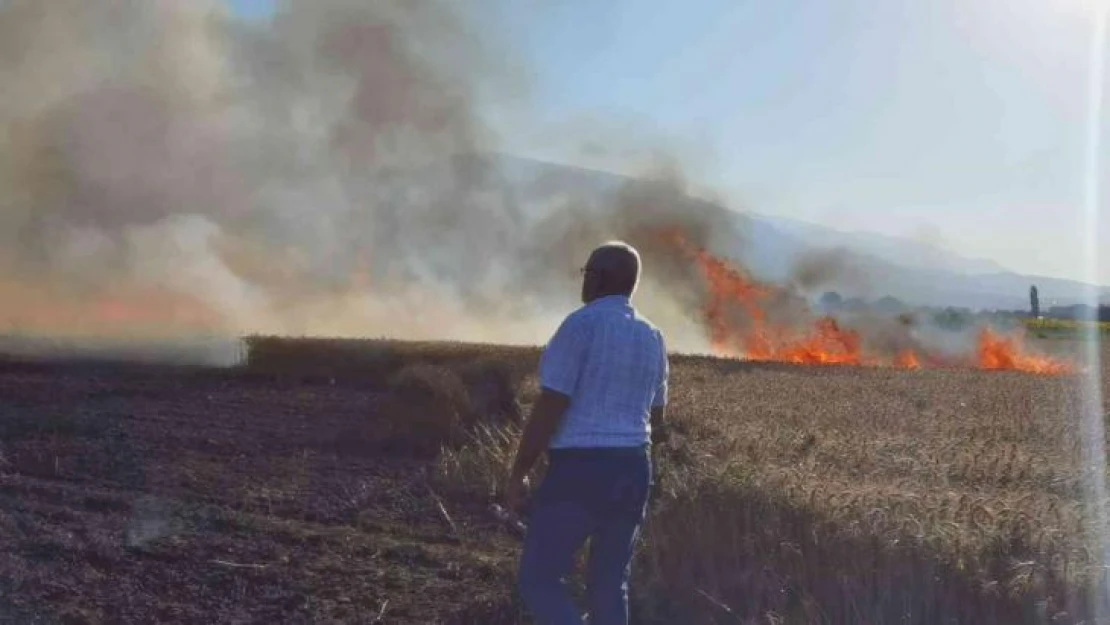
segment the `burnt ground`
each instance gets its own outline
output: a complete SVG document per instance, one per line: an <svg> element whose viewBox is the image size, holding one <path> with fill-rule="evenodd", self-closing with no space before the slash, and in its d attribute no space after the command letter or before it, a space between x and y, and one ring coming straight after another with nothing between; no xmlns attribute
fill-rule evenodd
<svg viewBox="0 0 1110 625"><path fill-rule="evenodd" d="M513 603L511 572L519 540L486 511L489 502L441 498L425 479L435 451L408 446L395 427L406 407L390 391L328 382L294 384L262 376L173 368L0 363L0 623L321 623L524 623Z"/></svg>

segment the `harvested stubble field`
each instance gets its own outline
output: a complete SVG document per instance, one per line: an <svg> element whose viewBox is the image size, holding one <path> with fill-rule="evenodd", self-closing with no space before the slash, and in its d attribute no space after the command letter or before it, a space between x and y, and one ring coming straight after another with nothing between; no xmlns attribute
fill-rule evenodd
<svg viewBox="0 0 1110 625"><path fill-rule="evenodd" d="M524 411L535 393L536 349L485 346L255 338L246 365L231 370L98 364L9 362L0 366L0 593L0 621L21 623L182 622L527 624L513 598L512 575L520 539L488 512ZM633 580L636 623L1076 623L1093 618L1087 589L1104 575L1087 547L1077 380L1072 378L956 370L904 370L757 364L675 355L670 429L658 449L659 481Z"/></svg>

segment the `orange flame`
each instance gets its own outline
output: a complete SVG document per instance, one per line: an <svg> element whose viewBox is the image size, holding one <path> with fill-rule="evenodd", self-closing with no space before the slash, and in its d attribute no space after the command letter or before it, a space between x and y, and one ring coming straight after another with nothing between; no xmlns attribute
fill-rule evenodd
<svg viewBox="0 0 1110 625"><path fill-rule="evenodd" d="M779 288L758 283L738 268L702 249L691 246L679 230L670 229L660 233L663 238L693 260L707 284L708 298L704 310L711 345L716 352L731 355L741 355L750 360L790 362L800 364L868 364L872 361L863 355L861 338L857 332L843 329L831 318L820 318L811 328L801 332L776 324L767 317L765 299L783 293ZM729 314L734 306L740 306L747 319L746 328L734 324Z"/></svg>
<svg viewBox="0 0 1110 625"><path fill-rule="evenodd" d="M906 349L898 352L895 356L893 363L895 367L907 369L917 369L921 368L921 364L916 352L910 349Z"/></svg>
<svg viewBox="0 0 1110 625"><path fill-rule="evenodd" d="M222 327L223 319L215 312L196 299L161 289L114 289L109 292L81 295L50 291L45 288L8 282L0 282L0 299L14 303L0 319L0 333L10 331L63 336L83 335L102 336L138 333L168 334L183 331L216 329Z"/></svg>
<svg viewBox="0 0 1110 625"><path fill-rule="evenodd" d="M979 332L977 351L979 367L988 370L1013 370L1044 374L1062 374L1072 372L1073 368L1067 363L1045 356L1026 353L1019 336L1003 337L990 328L984 328Z"/></svg>
<svg viewBox="0 0 1110 625"><path fill-rule="evenodd" d="M886 365L906 369L920 369L925 362L931 367L949 366L951 360L942 356L904 348L886 359L865 353L859 332L843 328L832 318L822 317L801 330L776 323L768 317L767 298L784 294L783 288L757 282L741 269L691 244L679 229L665 229L658 233L660 238L693 262L707 286L704 315L711 346L714 353L760 361L776 361L803 364ZM976 361L973 366L990 370L1016 370L1044 374L1070 373L1071 365L1048 357L1026 353L1019 337L1003 338L987 328L980 335ZM737 308L745 314L742 323L736 320Z"/></svg>

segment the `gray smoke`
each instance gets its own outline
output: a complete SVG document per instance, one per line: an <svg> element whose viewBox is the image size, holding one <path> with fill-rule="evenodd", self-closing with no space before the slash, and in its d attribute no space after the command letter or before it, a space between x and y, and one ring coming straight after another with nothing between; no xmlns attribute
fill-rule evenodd
<svg viewBox="0 0 1110 625"><path fill-rule="evenodd" d="M797 289L805 293L818 294L825 290L835 290L848 293L866 293L874 270L863 258L842 247L825 248L804 251L793 263L790 283Z"/></svg>
<svg viewBox="0 0 1110 625"><path fill-rule="evenodd" d="M231 20L217 0L10 0L0 10L0 208L0 323L18 332L183 336L191 332L355 335L541 342L577 296L577 270L591 246L618 236L643 245L650 278L640 296L650 312L676 324L697 315L684 271L648 234L658 226L681 226L700 244L734 234L712 212L685 197L681 172L673 167L647 182L620 186L601 194L575 193L564 185L541 197L520 198L499 172L498 140L482 117L491 107L518 99L524 86L495 35L473 18L480 2L319 0L282 3L273 20L257 24ZM688 346L696 347L701 333L692 329Z"/></svg>

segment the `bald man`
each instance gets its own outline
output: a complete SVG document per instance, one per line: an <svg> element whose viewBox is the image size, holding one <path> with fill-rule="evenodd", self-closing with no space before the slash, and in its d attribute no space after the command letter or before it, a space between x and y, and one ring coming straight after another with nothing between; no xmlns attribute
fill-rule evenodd
<svg viewBox="0 0 1110 625"><path fill-rule="evenodd" d="M562 579L571 572L576 551L589 539L588 608L590 625L628 625L628 583L634 544L644 517L653 475L650 449L653 427L663 422L668 391L668 364L663 334L632 307L631 299L640 278L640 255L629 245L613 241L594 250L582 272L582 306L564 320L544 350L539 369L541 392L525 428L506 489L507 507L520 512L528 485L527 476L545 449L549 460L547 473L530 506L528 528L518 575L518 590L539 625L582 625L583 621L570 598Z"/></svg>

